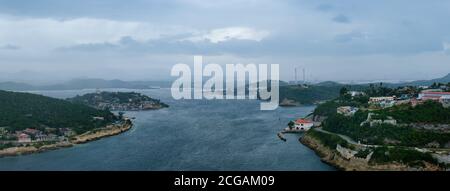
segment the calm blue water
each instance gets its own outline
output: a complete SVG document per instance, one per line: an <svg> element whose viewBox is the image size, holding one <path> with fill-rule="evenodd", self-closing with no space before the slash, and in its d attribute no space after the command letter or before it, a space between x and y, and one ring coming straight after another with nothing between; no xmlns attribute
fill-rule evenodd
<svg viewBox="0 0 450 191"><path fill-rule="evenodd" d="M153 111L129 112L125 115L136 117L133 129L125 133L74 147L24 156L0 158L0 170L333 170L333 168L321 162L319 158L310 150L298 142L299 135L286 135L287 142L280 141L276 134L280 129L285 127L287 122L292 119L303 116L314 109L314 107L280 108L274 111L259 111L259 101L253 100L222 100L218 101L192 100L178 101L172 100L169 89L160 89L158 90L135 90L168 103L171 108ZM94 91L92 90L84 90L82 91L53 91L31 92L58 98L65 98Z"/></svg>

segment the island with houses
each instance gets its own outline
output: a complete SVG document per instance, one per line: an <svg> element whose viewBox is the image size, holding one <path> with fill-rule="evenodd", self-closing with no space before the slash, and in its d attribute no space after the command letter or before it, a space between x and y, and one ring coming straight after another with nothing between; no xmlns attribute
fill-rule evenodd
<svg viewBox="0 0 450 191"><path fill-rule="evenodd" d="M133 92L104 92L98 91L95 93L91 93L67 99L69 101L73 103L77 103L82 104L102 110L119 111L131 111L152 110L165 108L170 107L166 104L161 102L161 101L139 93Z"/></svg>

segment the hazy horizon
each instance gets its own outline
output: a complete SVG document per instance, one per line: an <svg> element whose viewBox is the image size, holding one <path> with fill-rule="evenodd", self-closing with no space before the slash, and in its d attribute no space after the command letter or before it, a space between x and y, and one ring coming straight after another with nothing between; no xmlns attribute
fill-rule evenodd
<svg viewBox="0 0 450 191"><path fill-rule="evenodd" d="M231 64L280 64L280 80L289 81L294 80L294 68L306 68L306 79L311 82L329 81L352 82L384 81L389 82L424 80L443 77L450 72L450 26L447 21L450 16L450 1L429 2L421 1L389 1L363 2L355 0L338 1L276 0L234 0L223 2L194 0L152 1L89 0L71 1L54 0L16 1L0 0L0 71L0 81L14 81L30 83L50 83L66 81L77 78L99 78L104 79L170 81L170 68L177 63L193 64L193 55L204 55L204 63Z"/></svg>
<svg viewBox="0 0 450 191"><path fill-rule="evenodd" d="M76 78L58 79L39 79L35 78L27 80L25 79L8 79L0 78L0 83L10 82L17 83L23 83L28 85L39 86L58 85L67 83L71 81L84 80L104 80L108 81L117 80L127 82L164 82L164 83L168 82L172 82L177 78L175 77L164 79L132 79L110 78L86 77L74 77ZM432 78L426 79L403 80L393 79L384 79L362 80L324 80L308 81L305 83L311 84L315 84L323 82L334 82L344 84L366 84L383 82L386 83L404 83L416 81L427 80L431 80L440 78L445 76L437 76ZM280 80L289 83L296 81L294 80ZM210 78L208 77L204 77L204 82ZM298 82L300 83L303 81L299 80Z"/></svg>

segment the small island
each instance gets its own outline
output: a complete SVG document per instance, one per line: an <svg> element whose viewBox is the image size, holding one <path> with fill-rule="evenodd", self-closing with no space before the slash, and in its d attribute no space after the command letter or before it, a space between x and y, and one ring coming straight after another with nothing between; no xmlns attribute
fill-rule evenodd
<svg viewBox="0 0 450 191"><path fill-rule="evenodd" d="M381 85L372 85L365 90L360 92L350 91L345 87L341 89L339 97L319 105L313 113L314 127L308 131L300 138L300 142L312 149L321 157L323 161L342 170L356 170L360 171L371 170L433 171L448 170L450 165L450 84L426 87L417 87L413 86L393 88L389 88Z"/></svg>
<svg viewBox="0 0 450 191"><path fill-rule="evenodd" d="M96 109L85 105L72 103L65 100L57 99L35 94L4 91L0 91L0 157L7 156L13 156L46 151L75 145L122 133L130 129L133 126L132 121L122 115L116 115L109 111Z"/></svg>
<svg viewBox="0 0 450 191"><path fill-rule="evenodd" d="M139 93L133 92L98 92L94 93L91 93L76 97L67 99L69 101L73 103L83 104L100 110L119 111L133 111L152 110L165 108L170 107L166 104L161 102L161 101Z"/></svg>

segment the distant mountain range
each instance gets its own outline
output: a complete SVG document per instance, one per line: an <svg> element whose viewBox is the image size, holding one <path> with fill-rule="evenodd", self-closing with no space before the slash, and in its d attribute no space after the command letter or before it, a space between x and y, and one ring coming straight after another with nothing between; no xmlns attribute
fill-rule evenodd
<svg viewBox="0 0 450 191"><path fill-rule="evenodd" d="M410 86L429 86L433 84L434 83L443 83L445 84L450 83L450 73L445 76L440 78L439 78L428 80L420 80L408 82L393 83L383 82L383 85L390 87ZM345 84L332 81L325 81L312 85L329 87L338 86L342 86L347 84ZM359 86L363 86L376 83L380 83L379 82L376 82L372 83L356 84ZM356 85L351 85L354 86Z"/></svg>
<svg viewBox="0 0 450 191"><path fill-rule="evenodd" d="M76 79L66 82L62 83L53 85L46 85L36 86L23 83L11 82L0 82L0 90L13 90L17 91L38 90L69 90L90 89L94 89L98 88L102 89L109 88L116 88L139 89L150 89L164 87L170 87L172 82L166 81L128 81L114 80L92 79Z"/></svg>
<svg viewBox="0 0 450 191"><path fill-rule="evenodd" d="M445 83L445 84L450 82L450 73L445 76L440 78L439 78L428 80L421 80L409 82L401 83L392 84L392 85L399 86L428 86L434 83Z"/></svg>
<svg viewBox="0 0 450 191"><path fill-rule="evenodd" d="M0 90L26 91L29 90L69 90L90 89L94 89L98 88L102 89L109 88L118 88L137 89L141 89L164 88L171 87L172 81L129 81L115 80L93 79L75 79L63 83L52 85L45 85L37 86L24 83L12 82L0 82ZM443 77L429 80L421 80L409 82L395 83L382 83L388 86L392 87L405 86L428 86L434 83L450 83L450 73ZM329 87L346 85L331 81L326 81L312 85ZM285 86L289 84L280 80L280 86ZM368 84L358 84L363 86Z"/></svg>

